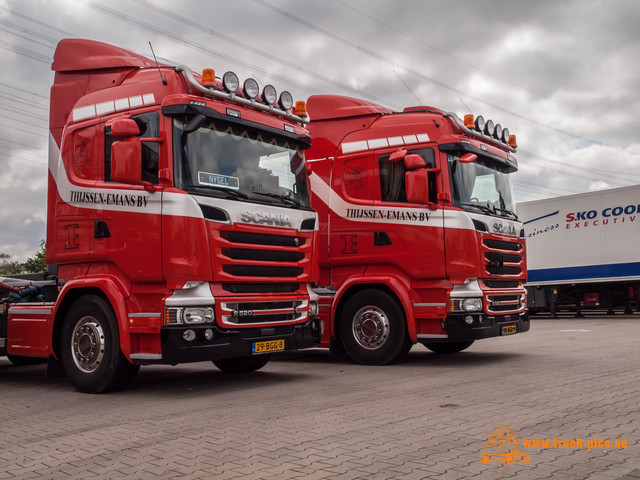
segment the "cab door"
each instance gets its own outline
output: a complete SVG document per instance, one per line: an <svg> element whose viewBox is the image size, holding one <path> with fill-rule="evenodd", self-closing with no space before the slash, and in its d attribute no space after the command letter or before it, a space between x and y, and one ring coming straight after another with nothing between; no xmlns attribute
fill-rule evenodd
<svg viewBox="0 0 640 480"><path fill-rule="evenodd" d="M407 200L406 181L407 170L404 159L394 160L390 159L391 151L377 153L374 160L375 184L376 193L373 207L377 213L373 223L373 230L372 234L374 246L372 263L394 266L415 280L441 279L446 277L444 247L444 238L442 206L437 203L437 173L433 171L428 172L429 196L425 201L430 201L432 205L421 203L411 203ZM413 154L420 155L424 160L424 168L433 170L436 166L435 149L423 147L408 151L406 155Z"/></svg>
<svg viewBox="0 0 640 480"><path fill-rule="evenodd" d="M373 164L373 157L368 151L363 154L335 157L331 179L329 252L332 271L333 282L339 281L339 277L364 273L373 252L373 213L372 208L374 191L372 170Z"/></svg>

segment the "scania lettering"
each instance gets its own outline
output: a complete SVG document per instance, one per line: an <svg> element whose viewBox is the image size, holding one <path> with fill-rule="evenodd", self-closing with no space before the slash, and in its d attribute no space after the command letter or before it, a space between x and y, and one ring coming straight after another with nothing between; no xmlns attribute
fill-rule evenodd
<svg viewBox="0 0 640 480"><path fill-rule="evenodd" d="M431 107L409 107L400 113L356 98L322 95L309 97L308 106L313 144L306 154L310 176L312 206L318 211L320 279L320 313L325 325L321 345L344 351L360 364L384 364L402 358L417 341L437 353L457 352L468 348L476 339L517 334L528 331L524 282L526 277L525 248L522 226L515 212L510 177L517 169L515 135L481 117L459 116Z"/></svg>
<svg viewBox="0 0 640 480"><path fill-rule="evenodd" d="M225 372L249 372L265 366L272 352L317 346L320 336L316 296L311 287L318 274L315 260L316 214L310 207L305 152L312 142L306 128L305 102L294 103L291 95L268 85L261 91L252 77L241 86L236 74L227 71L220 79L211 68L197 74L185 67L160 64L126 49L89 40L67 39L58 43L52 67L56 76L51 91L48 208L46 248L47 262L57 266L57 276L44 297L5 298L0 322L0 353L16 363L49 359L48 373L65 374L79 391L97 393L122 387L133 379L141 365L210 361Z"/></svg>

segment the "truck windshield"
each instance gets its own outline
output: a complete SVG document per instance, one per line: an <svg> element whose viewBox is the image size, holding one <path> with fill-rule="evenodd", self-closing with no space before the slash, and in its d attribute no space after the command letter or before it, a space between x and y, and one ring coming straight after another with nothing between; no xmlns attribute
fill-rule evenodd
<svg viewBox="0 0 640 480"><path fill-rule="evenodd" d="M184 190L206 195L219 196L258 203L276 204L293 208L310 208L304 155L298 144L291 140L277 137L268 133L207 119L201 127L190 133L183 132L188 122L187 118L174 117L173 122L174 138L175 186Z"/></svg>
<svg viewBox="0 0 640 480"><path fill-rule="evenodd" d="M497 162L479 155L476 161L472 163L462 163L457 161L465 152L450 152L448 156L448 160L451 182L453 205L468 211L517 219L512 192L511 180L510 176L502 166Z"/></svg>

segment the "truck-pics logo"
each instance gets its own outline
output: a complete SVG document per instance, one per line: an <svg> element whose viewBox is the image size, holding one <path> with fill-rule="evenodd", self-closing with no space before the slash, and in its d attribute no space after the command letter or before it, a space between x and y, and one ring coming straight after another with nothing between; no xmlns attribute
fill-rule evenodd
<svg viewBox="0 0 640 480"><path fill-rule="evenodd" d="M293 227L291 219L289 215L283 214L262 213L254 211L244 210L241 213L241 221L245 223L252 223L262 225L262 224L285 227Z"/></svg>
<svg viewBox="0 0 640 480"><path fill-rule="evenodd" d="M510 424L504 424L500 423L490 433L486 442L480 453L480 461L485 464L495 461L505 464L512 464L516 462L525 465L530 463L530 454L517 451L517 444L516 429L510 428Z"/></svg>

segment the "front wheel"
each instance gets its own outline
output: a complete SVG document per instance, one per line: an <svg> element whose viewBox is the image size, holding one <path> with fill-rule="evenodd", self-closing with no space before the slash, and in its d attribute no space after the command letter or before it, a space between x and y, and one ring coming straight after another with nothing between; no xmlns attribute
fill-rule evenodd
<svg viewBox="0 0 640 480"><path fill-rule="evenodd" d="M403 311L392 297L383 291L368 289L357 293L347 301L341 313L339 328L342 343L348 355L355 361L362 364L379 365L391 363L408 352L408 345L406 324Z"/></svg>
<svg viewBox="0 0 640 480"><path fill-rule="evenodd" d="M265 366L271 358L271 354L262 354L247 357L229 358L216 360L212 361L215 366L225 373L246 373L256 371Z"/></svg>
<svg viewBox="0 0 640 480"><path fill-rule="evenodd" d="M433 343L424 343L424 346L430 350L435 353L442 354L447 354L456 353L462 351L466 349L474 343L474 341L468 341L464 342L455 342Z"/></svg>
<svg viewBox="0 0 640 480"><path fill-rule="evenodd" d="M99 296L87 295L76 300L67 313L62 329L61 350L61 359L65 373L75 388L83 393L100 393L123 388L133 380L140 367L129 363L120 350L119 333L115 315L109 304Z"/></svg>

